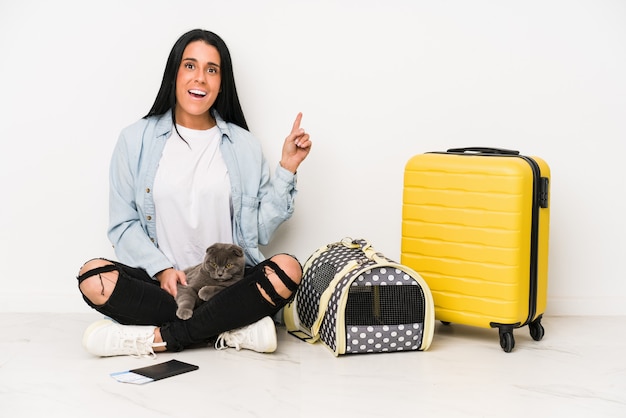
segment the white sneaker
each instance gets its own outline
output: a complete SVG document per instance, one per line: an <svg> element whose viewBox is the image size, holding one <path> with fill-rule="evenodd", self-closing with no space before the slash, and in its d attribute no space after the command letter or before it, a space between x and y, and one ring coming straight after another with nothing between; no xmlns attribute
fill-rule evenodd
<svg viewBox="0 0 626 418"><path fill-rule="evenodd" d="M83 346L89 353L103 357L125 355L129 355L135 357L156 357L153 348L166 345L166 343L154 343L154 331L156 327L152 326L140 326L122 325L113 321L108 319L104 319L91 324L84 333L82 342Z"/></svg>
<svg viewBox="0 0 626 418"><path fill-rule="evenodd" d="M215 345L216 349L221 350L230 347L236 348L236 350L247 349L262 353L270 353L275 351L277 347L276 327L273 321L270 317L266 317L250 325L220 334L217 339Z"/></svg>

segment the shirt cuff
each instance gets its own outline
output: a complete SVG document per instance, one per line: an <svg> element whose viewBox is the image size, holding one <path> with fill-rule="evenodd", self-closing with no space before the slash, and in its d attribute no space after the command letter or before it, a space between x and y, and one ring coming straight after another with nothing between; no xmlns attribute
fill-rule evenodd
<svg viewBox="0 0 626 418"><path fill-rule="evenodd" d="M293 173L283 167L282 167L279 162L275 172L276 177L281 180L288 184L291 184L293 188L295 188L297 183L297 172Z"/></svg>

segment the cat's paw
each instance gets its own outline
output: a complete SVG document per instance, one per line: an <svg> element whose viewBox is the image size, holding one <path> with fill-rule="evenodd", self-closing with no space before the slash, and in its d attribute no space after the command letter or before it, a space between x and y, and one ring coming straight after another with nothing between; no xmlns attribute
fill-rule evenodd
<svg viewBox="0 0 626 418"><path fill-rule="evenodd" d="M192 309L184 308L178 308L176 314L180 319L186 320L192 317L193 313L193 311Z"/></svg>
<svg viewBox="0 0 626 418"><path fill-rule="evenodd" d="M206 286L202 288L201 288L199 292L198 291L198 296L201 300L206 301L207 301L217 293L214 287Z"/></svg>

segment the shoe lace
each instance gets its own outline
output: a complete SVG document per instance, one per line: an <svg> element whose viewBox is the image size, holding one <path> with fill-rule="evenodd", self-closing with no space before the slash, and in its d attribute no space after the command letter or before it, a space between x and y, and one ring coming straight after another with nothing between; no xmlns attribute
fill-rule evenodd
<svg viewBox="0 0 626 418"><path fill-rule="evenodd" d="M147 357L156 358L156 354L153 348L156 347L161 347L166 345L166 342L158 343L153 343L154 335L147 338L143 337L132 336L124 337L124 335L121 339L120 344L122 347L129 348L132 352L131 356L135 358L140 358Z"/></svg>
<svg viewBox="0 0 626 418"><path fill-rule="evenodd" d="M226 344L224 336L224 333L223 333L219 335L215 343L215 349L219 350L223 350L229 347Z"/></svg>
<svg viewBox="0 0 626 418"><path fill-rule="evenodd" d="M222 350L230 347L234 347L238 352L245 344L249 345L253 342L250 337L250 333L247 331L246 327L243 328L223 333L219 335L215 343L215 349Z"/></svg>

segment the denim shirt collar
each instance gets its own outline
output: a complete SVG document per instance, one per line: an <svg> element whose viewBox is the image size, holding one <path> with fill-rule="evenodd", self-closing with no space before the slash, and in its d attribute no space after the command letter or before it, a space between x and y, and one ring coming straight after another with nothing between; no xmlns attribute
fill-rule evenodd
<svg viewBox="0 0 626 418"><path fill-rule="evenodd" d="M155 131L156 137L162 137L168 138L172 133L173 129L173 119L172 114L173 110L169 110L160 116L157 122L155 127ZM214 118L216 122L218 128L222 134L222 138L224 138L232 142L231 136L230 129L227 123L223 120L219 114L215 109L211 109L211 114Z"/></svg>

